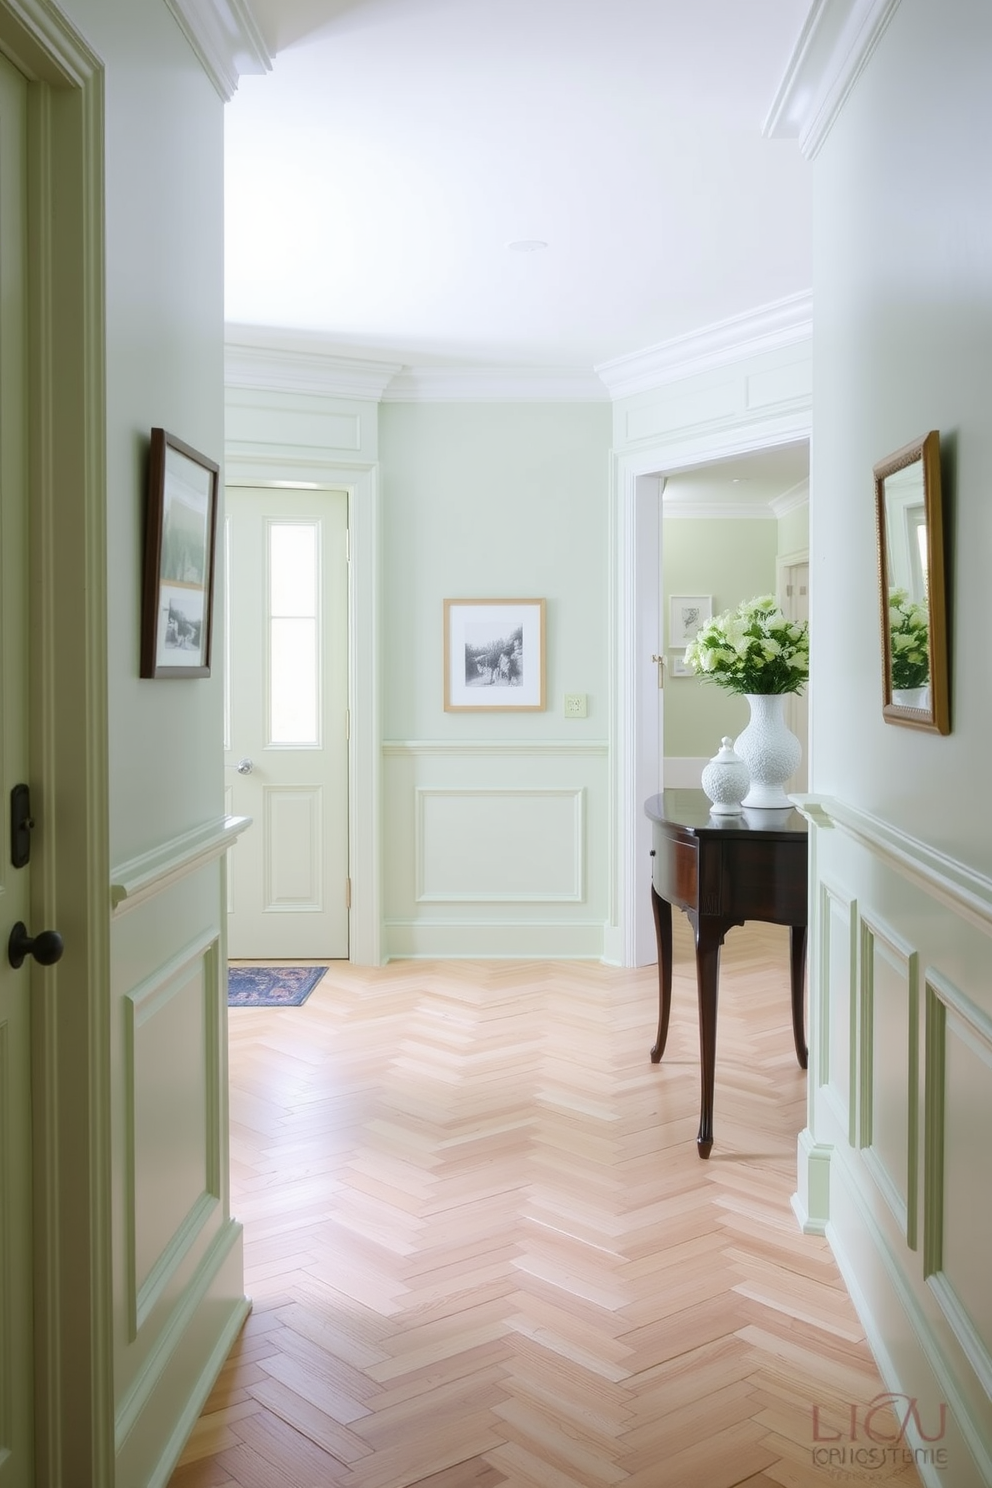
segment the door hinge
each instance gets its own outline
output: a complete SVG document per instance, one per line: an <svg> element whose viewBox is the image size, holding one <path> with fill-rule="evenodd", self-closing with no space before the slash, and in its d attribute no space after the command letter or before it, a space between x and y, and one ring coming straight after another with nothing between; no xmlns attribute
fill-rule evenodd
<svg viewBox="0 0 992 1488"><path fill-rule="evenodd" d="M350 708L345 710L345 736L346 740L350 740L351 735L350 728Z"/></svg>
<svg viewBox="0 0 992 1488"><path fill-rule="evenodd" d="M351 880L349 876L345 882L345 904L347 909L351 908L352 899L351 884Z"/></svg>

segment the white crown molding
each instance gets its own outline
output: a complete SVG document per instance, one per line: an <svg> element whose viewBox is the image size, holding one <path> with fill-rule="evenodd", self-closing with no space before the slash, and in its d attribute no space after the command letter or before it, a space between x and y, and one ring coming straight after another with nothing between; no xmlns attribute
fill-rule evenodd
<svg viewBox="0 0 992 1488"><path fill-rule="evenodd" d="M272 57L247 0L164 0L168 6L207 74L224 101L229 101L236 91L240 77L246 74L263 74L271 69Z"/></svg>
<svg viewBox="0 0 992 1488"><path fill-rule="evenodd" d="M809 504L809 479L804 479L791 489L770 500L769 505L771 511L775 517L780 518Z"/></svg>
<svg viewBox="0 0 992 1488"><path fill-rule="evenodd" d="M674 519L741 520L774 520L775 515L769 503L752 503L676 501L669 498L663 498L662 512L665 520Z"/></svg>
<svg viewBox="0 0 992 1488"><path fill-rule="evenodd" d="M899 4L899 0L814 0L762 130L767 138L798 138L801 153L808 159L815 158Z"/></svg>
<svg viewBox="0 0 992 1488"><path fill-rule="evenodd" d="M237 343L229 340L225 346L225 387L232 388L311 394L340 398L379 401L386 387L402 369L400 363L379 362L336 355L332 353Z"/></svg>
<svg viewBox="0 0 992 1488"><path fill-rule="evenodd" d="M614 399L630 396L758 354L806 341L812 335L812 295L805 291L634 353L597 365L595 370Z"/></svg>
<svg viewBox="0 0 992 1488"><path fill-rule="evenodd" d="M386 402L609 402L609 393L594 372L578 368L504 367L405 367L391 383L385 395Z"/></svg>

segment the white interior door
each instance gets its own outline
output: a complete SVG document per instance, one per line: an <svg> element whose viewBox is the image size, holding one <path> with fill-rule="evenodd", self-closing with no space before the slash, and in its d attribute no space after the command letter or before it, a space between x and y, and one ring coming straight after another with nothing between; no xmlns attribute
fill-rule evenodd
<svg viewBox="0 0 992 1488"><path fill-rule="evenodd" d="M348 956L348 864L347 493L339 491L233 487L227 490L228 620L228 708L226 757L229 810L254 819L230 855L229 953L232 958L258 960L340 959Z"/></svg>
<svg viewBox="0 0 992 1488"><path fill-rule="evenodd" d="M14 924L29 921L28 866L13 866L17 853L9 806L13 786L30 783L27 719L26 522L24 277L26 216L25 179L25 79L0 56L0 823L0 1061L0 1488L26 1488L34 1482L32 1443L31 1097L30 1004L31 958L15 970L8 957L8 941Z"/></svg>

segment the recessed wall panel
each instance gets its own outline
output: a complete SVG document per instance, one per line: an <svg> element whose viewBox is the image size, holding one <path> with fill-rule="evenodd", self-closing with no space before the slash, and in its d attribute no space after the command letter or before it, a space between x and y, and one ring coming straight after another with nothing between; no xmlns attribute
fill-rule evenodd
<svg viewBox="0 0 992 1488"><path fill-rule="evenodd" d="M911 1244L915 1248L919 1102L918 1097L918 1026L915 953L899 938L864 920L862 941L863 1051L863 1083L861 1113L861 1144L866 1150L866 1164Z"/></svg>
<svg viewBox="0 0 992 1488"><path fill-rule="evenodd" d="M206 950L165 971L125 998L125 1049L128 1101L128 1207L130 1308L132 1332L136 1331L217 1200L220 1192L217 1116L217 985L216 946L213 942Z"/></svg>
<svg viewBox="0 0 992 1488"><path fill-rule="evenodd" d="M265 870L264 910L268 912L312 910L322 909L321 855L322 817L322 792L319 786L265 787L263 812L265 837L264 859Z"/></svg>
<svg viewBox="0 0 992 1488"><path fill-rule="evenodd" d="M852 941L853 909L851 904L826 886L821 885L821 914L823 926L823 963L821 979L824 993L821 1010L821 1059L820 1078L838 1115L849 1130L853 1121L851 1064L852 1060L853 973L854 969Z"/></svg>
<svg viewBox="0 0 992 1488"><path fill-rule="evenodd" d="M583 790L459 789L424 789L417 790L417 901L542 902L582 899L583 890Z"/></svg>
<svg viewBox="0 0 992 1488"><path fill-rule="evenodd" d="M935 1290L986 1388L992 1387L992 1288L989 1284L989 1257L992 1253L992 1148L989 1143L992 1122L992 1030L984 1017L971 1018L948 1006L944 1030L942 1169L939 1270Z"/></svg>

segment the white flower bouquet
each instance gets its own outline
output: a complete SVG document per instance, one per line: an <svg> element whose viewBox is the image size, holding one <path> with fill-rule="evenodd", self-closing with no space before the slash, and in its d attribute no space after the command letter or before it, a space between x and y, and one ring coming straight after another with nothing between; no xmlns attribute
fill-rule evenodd
<svg viewBox="0 0 992 1488"><path fill-rule="evenodd" d="M808 622L789 622L774 596L761 596L742 603L734 610L727 610L704 625L686 650L685 661L701 679L712 682L730 692L745 695L787 694L800 691L809 676Z"/></svg>
<svg viewBox="0 0 992 1488"><path fill-rule="evenodd" d="M911 601L905 589L896 587L889 591L889 626L891 657L891 685L893 690L914 689L925 685L929 680L929 621L926 607Z"/></svg>

